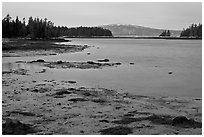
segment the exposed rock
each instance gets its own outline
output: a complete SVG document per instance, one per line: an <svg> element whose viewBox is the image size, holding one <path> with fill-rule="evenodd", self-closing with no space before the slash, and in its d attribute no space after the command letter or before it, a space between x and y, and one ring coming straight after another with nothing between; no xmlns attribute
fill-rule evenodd
<svg viewBox="0 0 204 137"><path fill-rule="evenodd" d="M172 74L174 72L168 72L168 74Z"/></svg>
<svg viewBox="0 0 204 137"><path fill-rule="evenodd" d="M184 116L177 116L179 117L175 117L173 120L172 124L173 126L177 126L187 128L202 128L202 123L194 121L193 119L188 119Z"/></svg>
<svg viewBox="0 0 204 137"><path fill-rule="evenodd" d="M150 115L150 113L148 112L135 110L133 111L131 111L124 115L124 116L129 115L130 115L134 116L135 114L144 115Z"/></svg>
<svg viewBox="0 0 204 137"><path fill-rule="evenodd" d="M61 105L60 101L59 103L55 104L57 105Z"/></svg>
<svg viewBox="0 0 204 137"><path fill-rule="evenodd" d="M136 118L132 117L135 115L131 113L127 114L125 114L122 118L121 120L117 120L113 121L113 123L120 124L130 124L130 123L139 121L148 120L155 124L161 124L174 126L178 126L184 128L202 128L202 123L194 121L193 119L187 119L187 118L183 116L179 116L175 118L172 119L172 117L168 115L158 115L152 114L154 115L144 117ZM149 114L148 112L147 114Z"/></svg>
<svg viewBox="0 0 204 137"><path fill-rule="evenodd" d="M173 133L177 135L179 134L179 130L178 130Z"/></svg>
<svg viewBox="0 0 204 137"><path fill-rule="evenodd" d="M82 130L79 132L83 134L85 132Z"/></svg>
<svg viewBox="0 0 204 137"><path fill-rule="evenodd" d="M46 62L42 59L39 59L35 62Z"/></svg>
<svg viewBox="0 0 204 137"><path fill-rule="evenodd" d="M109 121L105 119L101 120L98 121L101 122L109 123Z"/></svg>
<svg viewBox="0 0 204 137"><path fill-rule="evenodd" d="M9 71L2 71L2 74L11 74L13 72Z"/></svg>
<svg viewBox="0 0 204 137"><path fill-rule="evenodd" d="M194 100L203 100L201 98L197 98Z"/></svg>
<svg viewBox="0 0 204 137"><path fill-rule="evenodd" d="M94 95L88 92L84 92L83 95L86 96L91 96Z"/></svg>
<svg viewBox="0 0 204 137"><path fill-rule="evenodd" d="M115 65L121 65L121 63L115 63Z"/></svg>
<svg viewBox="0 0 204 137"><path fill-rule="evenodd" d="M60 42L66 41L64 40L59 40L61 41L55 40L50 40L52 39L46 40L39 40L41 39L35 40L14 38L16 39L9 42L3 42L2 44L3 56L6 57L6 56L9 57L26 56L47 55L55 55L59 53L63 53L78 52L83 50L89 47L86 45L66 45ZM35 60L34 62L36 62Z"/></svg>
<svg viewBox="0 0 204 137"><path fill-rule="evenodd" d="M48 55L58 55L55 53L51 53Z"/></svg>
<svg viewBox="0 0 204 137"><path fill-rule="evenodd" d="M43 70L39 72L35 72L38 73L45 73L46 71L46 69L41 69Z"/></svg>
<svg viewBox="0 0 204 137"><path fill-rule="evenodd" d="M48 89L46 88L41 88L37 89L38 88L34 89L30 92L40 93L44 93L48 91Z"/></svg>
<svg viewBox="0 0 204 137"><path fill-rule="evenodd" d="M136 128L144 128L144 126L142 125L137 125Z"/></svg>
<svg viewBox="0 0 204 137"><path fill-rule="evenodd" d="M123 106L115 106L115 109L119 109Z"/></svg>
<svg viewBox="0 0 204 137"><path fill-rule="evenodd" d="M62 62L64 61L58 61L55 63L60 64L64 63Z"/></svg>
<svg viewBox="0 0 204 137"><path fill-rule="evenodd" d="M188 121L188 119L184 116L180 116L173 119L173 125L179 124L183 124L183 123Z"/></svg>
<svg viewBox="0 0 204 137"><path fill-rule="evenodd" d="M118 124L131 124L129 123L140 121L144 119L135 118L129 117L124 117L120 120L116 120L112 122Z"/></svg>
<svg viewBox="0 0 204 137"><path fill-rule="evenodd" d="M71 84L78 83L76 81L69 81L67 82Z"/></svg>
<svg viewBox="0 0 204 137"><path fill-rule="evenodd" d="M19 60L21 61L16 61L16 63L24 63L24 61L23 61Z"/></svg>
<svg viewBox="0 0 204 137"><path fill-rule="evenodd" d="M29 75L27 74L28 70L22 69L16 69L18 70L13 70L12 73L20 75Z"/></svg>
<svg viewBox="0 0 204 137"><path fill-rule="evenodd" d="M14 78L10 79L10 75L5 75L6 79L2 79L2 84L4 80L8 84L12 79L11 88L2 90L3 95L2 110L3 124L6 118L21 118L17 120L24 119L21 122L25 124L30 123L35 127L41 131L33 134L45 134L49 133L54 134L112 134L116 135L123 134L202 134L202 123L198 123L202 120L201 105L202 99L198 98L189 98L169 97L153 97L138 95L134 95L130 93L118 92L117 90L113 90L102 88L81 87L77 84L68 84L71 83L75 83L74 79L61 80L61 82L45 78L41 79L44 81L23 81L19 77L19 81L12 81L16 79L16 74ZM66 66L66 62L59 64L51 62L52 63L57 67ZM175 117L175 115L182 115L185 114L190 117L195 118L194 120L187 117ZM178 105L182 107L178 109L168 105L165 103L169 103L174 106ZM73 62L75 63L87 65L86 62ZM49 64L50 62L46 62L44 63L39 63L40 65ZM96 62L103 65L107 63ZM167 115L167 110L172 112ZM40 92L47 92L42 95ZM88 64L90 66L98 66L94 65ZM60 128L64 129L59 131ZM107 64L113 64L108 62ZM178 128L180 131L176 131Z"/></svg>
<svg viewBox="0 0 204 137"><path fill-rule="evenodd" d="M132 128L128 127L118 126L114 127L113 127L101 130L98 132L101 132L102 135L127 135L131 133L133 133Z"/></svg>
<svg viewBox="0 0 204 137"><path fill-rule="evenodd" d="M99 59L98 62L109 62L109 59Z"/></svg>
<svg viewBox="0 0 204 137"><path fill-rule="evenodd" d="M24 111L17 110L9 112L9 114L20 114L26 116L35 116L35 114L30 112Z"/></svg>
<svg viewBox="0 0 204 137"><path fill-rule="evenodd" d="M146 120L148 120L152 122L152 123L159 124L164 124L171 125L172 123L172 117L168 115L157 115L153 114L153 115L146 118Z"/></svg>
<svg viewBox="0 0 204 137"><path fill-rule="evenodd" d="M67 96L61 95L54 95L54 98L63 98Z"/></svg>
<svg viewBox="0 0 204 137"><path fill-rule="evenodd" d="M71 68L86 69L93 69L91 68L98 69L104 67L110 66L121 65L121 63L104 63L104 62L102 63L92 61L82 62L68 62L59 61L55 62L42 62L39 64L50 68L65 68L63 69ZM24 62L27 63L34 63L37 61L32 61L30 62ZM107 59L103 60L106 62L107 61L109 60Z"/></svg>
<svg viewBox="0 0 204 137"><path fill-rule="evenodd" d="M28 124L24 124L17 120L13 119L6 119L6 121L3 125L2 123L2 134L5 135L25 135L30 133L34 133L37 131L29 125Z"/></svg>
<svg viewBox="0 0 204 137"><path fill-rule="evenodd" d="M92 101L96 103L103 103L108 102L104 99L98 98L94 98Z"/></svg>
<svg viewBox="0 0 204 137"><path fill-rule="evenodd" d="M66 89L60 89L59 91L53 94L54 95L58 95L71 94L73 92L71 92Z"/></svg>
<svg viewBox="0 0 204 137"><path fill-rule="evenodd" d="M130 124L130 123L139 121L148 120L152 122L152 123L159 124L167 124L171 125L172 121L171 122L171 117L167 115L161 116L163 115L156 115L154 114L150 116L141 117L137 118L132 117L132 115L127 115L127 114L120 120L113 121L113 123L120 124Z"/></svg>
<svg viewBox="0 0 204 137"><path fill-rule="evenodd" d="M30 62L32 63L36 62L39 63L44 63L46 61L42 59L37 59L39 60L34 60ZM20 63L26 63L22 61L21 61Z"/></svg>
<svg viewBox="0 0 204 137"><path fill-rule="evenodd" d="M89 101L87 99L79 97L75 98L72 98L67 101L71 101L76 102L81 101Z"/></svg>
<svg viewBox="0 0 204 137"><path fill-rule="evenodd" d="M78 91L78 89L74 88L69 88L66 90L73 91Z"/></svg>
<svg viewBox="0 0 204 137"><path fill-rule="evenodd" d="M87 61L88 64L95 64L99 65L101 63L97 63L92 61Z"/></svg>

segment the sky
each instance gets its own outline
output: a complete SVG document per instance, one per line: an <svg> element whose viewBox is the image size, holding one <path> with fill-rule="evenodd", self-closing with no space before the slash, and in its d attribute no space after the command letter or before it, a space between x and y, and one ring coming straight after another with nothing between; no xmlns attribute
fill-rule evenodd
<svg viewBox="0 0 204 137"><path fill-rule="evenodd" d="M46 18L51 21L56 25L62 26L63 25L68 27L89 26L94 26L112 24L130 24L143 26L148 27L164 29L168 29L181 30L188 27L193 23L202 23L202 3L200 2L152 2L154 3L146 2L95 2L97 3L83 2L85 3L79 2L76 3L70 2L11 2L2 2L2 19L9 13L13 20L17 16L21 19L25 17L26 21L31 15L33 17Z"/></svg>

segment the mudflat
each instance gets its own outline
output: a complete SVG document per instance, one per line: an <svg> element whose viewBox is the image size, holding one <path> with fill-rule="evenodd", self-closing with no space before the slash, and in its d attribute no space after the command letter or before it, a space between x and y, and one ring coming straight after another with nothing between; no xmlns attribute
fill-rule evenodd
<svg viewBox="0 0 204 137"><path fill-rule="evenodd" d="M8 123L9 120L17 120L21 123L28 125L32 132L28 131L23 134L54 134L58 135L65 134L116 134L114 135L123 134L202 134L202 100L199 98L182 98L160 97L143 96L139 95L133 95L129 93L118 93L117 91L103 88L87 88L76 85L77 81L65 81L57 82L54 80L46 80L43 82L34 81L30 82L18 80L17 75L26 75L26 73L19 72L17 73L7 73L3 74L2 108L3 128L3 134L21 134L26 128L18 129L14 128L12 122Z"/></svg>
<svg viewBox="0 0 204 137"><path fill-rule="evenodd" d="M84 134L95 135L99 134L106 135L125 135L129 134L138 135L162 135L166 134L197 135L202 135L202 99L197 97L190 97L148 96L132 94L127 92L118 92L117 90L104 88L92 88L81 85L76 81L71 79L61 81L57 81L54 79L45 79L41 81L36 80L30 81L19 78L24 76L29 77L32 75L46 73L44 68L41 72L37 71L31 74L27 69L13 69L11 71L2 71L2 128L3 134L17 134L52 135L68 135L66 134L77 135ZM11 44L12 39L6 42L8 46L3 48L3 56L30 56L30 53L42 53L42 55L50 55L50 53L61 54L58 50L65 50L62 52L77 52L82 50L88 46L73 46L69 48L61 43L53 44L53 41L42 44L44 41L35 42L37 43L35 48L21 48L26 43L31 43L34 41L16 42L20 44ZM25 62L17 62L24 64L37 64L50 69L102 69L105 67L117 67L121 63L115 62L102 61L96 62L92 61L80 62L48 61L41 59ZM37 44L46 46L53 45L55 48L38 48ZM10 48L14 45L17 49ZM37 54L31 54L35 56Z"/></svg>

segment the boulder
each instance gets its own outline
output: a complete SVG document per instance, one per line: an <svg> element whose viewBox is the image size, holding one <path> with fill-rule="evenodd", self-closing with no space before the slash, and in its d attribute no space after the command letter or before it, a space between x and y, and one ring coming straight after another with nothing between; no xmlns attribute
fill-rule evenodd
<svg viewBox="0 0 204 137"><path fill-rule="evenodd" d="M67 101L71 101L76 102L81 101L89 101L87 99L80 97L75 97L77 98L72 98Z"/></svg>
<svg viewBox="0 0 204 137"><path fill-rule="evenodd" d="M71 94L73 92L71 92L66 89L60 89L59 91L53 94L54 95L58 95Z"/></svg>
<svg viewBox="0 0 204 137"><path fill-rule="evenodd" d="M184 116L177 116L179 117L175 117L173 120L173 124L175 125L176 124L183 124L184 122L188 122L188 119Z"/></svg>
<svg viewBox="0 0 204 137"><path fill-rule="evenodd" d="M94 98L92 101L96 103L103 103L108 102L104 99L98 98Z"/></svg>
<svg viewBox="0 0 204 137"><path fill-rule="evenodd" d="M35 62L46 62L42 59L39 59Z"/></svg>
<svg viewBox="0 0 204 137"><path fill-rule="evenodd" d="M75 81L68 81L68 83L73 84L78 83Z"/></svg>
<svg viewBox="0 0 204 137"><path fill-rule="evenodd" d="M30 133L34 133L37 131L29 125L28 124L24 124L19 121L15 119L9 119L9 117L3 125L2 123L2 134L5 135L25 135Z"/></svg>
<svg viewBox="0 0 204 137"><path fill-rule="evenodd" d="M57 64L62 64L64 62L62 61L57 61Z"/></svg>
<svg viewBox="0 0 204 137"><path fill-rule="evenodd" d="M173 127L174 126L177 126L187 128L201 128L202 127L202 123L194 121L193 119L189 119L184 116L177 116L179 117L175 117L172 122Z"/></svg>
<svg viewBox="0 0 204 137"><path fill-rule="evenodd" d="M121 65L121 63L115 63L115 65Z"/></svg>
<svg viewBox="0 0 204 137"><path fill-rule="evenodd" d="M100 130L99 132L103 133L101 134L104 135L127 135L131 133L133 133L132 128L128 127L120 126L115 126L117 127L112 127L105 129Z"/></svg>
<svg viewBox="0 0 204 137"><path fill-rule="evenodd" d="M169 71L171 72L168 72L168 74L172 74L174 72Z"/></svg>

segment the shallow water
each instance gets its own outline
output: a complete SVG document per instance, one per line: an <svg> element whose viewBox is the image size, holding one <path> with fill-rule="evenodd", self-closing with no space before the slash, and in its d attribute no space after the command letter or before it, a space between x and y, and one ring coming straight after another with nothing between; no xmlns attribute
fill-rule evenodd
<svg viewBox="0 0 204 137"><path fill-rule="evenodd" d="M188 96L201 97L202 93L202 40L151 40L143 39L145 40L133 39L72 39L72 44L86 44L92 47L81 52L60 54L61 55L47 56L23 57L4 57L2 70L7 70L17 68L22 68L30 70L31 75L27 76L21 76L20 78L24 80L37 80L42 81L45 79L50 80L54 79L58 81L67 80L75 80L80 85L95 87L101 87L115 89L122 92L129 92L137 94L147 95L170 96ZM102 69L89 69L85 70L77 69L47 69L45 73L35 73L38 69L42 69L42 67L22 64L20 65L13 62L19 61L32 61L40 58L49 61L56 61L60 60L67 61L86 61L91 60L96 61L99 59L110 59L110 62L121 62L122 65L115 67L106 67ZM129 65L130 61L134 63L134 65ZM90 52L90 56L86 54ZM172 72L172 75L167 73Z"/></svg>

